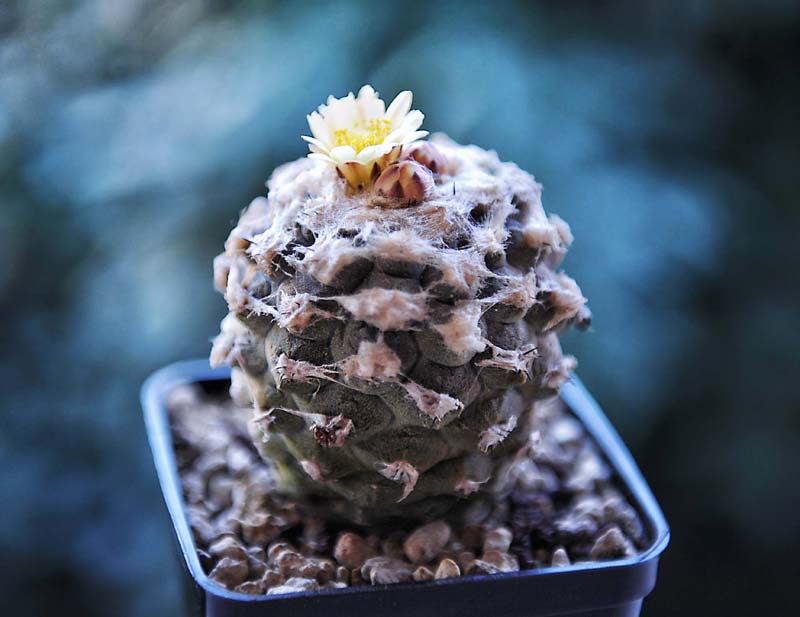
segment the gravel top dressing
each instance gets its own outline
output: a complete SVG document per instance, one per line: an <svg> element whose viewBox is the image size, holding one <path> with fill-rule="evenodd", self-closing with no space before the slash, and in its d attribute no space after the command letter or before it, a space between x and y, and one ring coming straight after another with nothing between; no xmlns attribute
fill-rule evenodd
<svg viewBox="0 0 800 617"><path fill-rule="evenodd" d="M616 486L614 476L580 423L558 399L536 403L530 445L503 469L501 500L467 499L457 528L442 520L432 520L421 526L406 528L400 522L380 528L359 527L342 523L328 524L303 510L302 506L278 493L278 470L260 457L249 434L252 409L236 406L225 391L208 392L199 385L177 386L168 397L168 409L184 498L201 563L211 579L225 588L251 594L274 594L534 569L590 561L603 561L633 556L648 544L640 516Z"/></svg>

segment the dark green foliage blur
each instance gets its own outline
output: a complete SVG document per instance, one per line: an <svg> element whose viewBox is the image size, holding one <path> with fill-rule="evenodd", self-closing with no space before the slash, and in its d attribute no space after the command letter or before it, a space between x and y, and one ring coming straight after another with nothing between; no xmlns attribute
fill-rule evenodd
<svg viewBox="0 0 800 617"><path fill-rule="evenodd" d="M3 615L149 616L178 614L178 565L144 433L136 392L148 372L176 359L206 355L226 306L211 286L211 263L242 207L260 193L273 166L304 155L305 116L330 93L340 96L368 81L388 98L410 87L430 129L495 150L529 170L545 185L544 206L568 220L577 239L565 265L582 286L596 317L591 333L570 335L565 346L579 357L580 373L631 447L674 529L656 592L645 604L645 615L782 615L800 548L800 390L797 386L800 323L798 171L800 167L800 13L795 2L710 1L530 2L257 2L120 0L1 0L0 5L0 315L2 322L0 446L0 589Z"/></svg>

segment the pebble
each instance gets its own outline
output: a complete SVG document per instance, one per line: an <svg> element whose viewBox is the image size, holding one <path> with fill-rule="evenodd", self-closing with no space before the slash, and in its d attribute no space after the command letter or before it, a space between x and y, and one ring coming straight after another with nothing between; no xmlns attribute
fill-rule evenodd
<svg viewBox="0 0 800 617"><path fill-rule="evenodd" d="M293 577L308 578L312 578L321 583L327 582L335 576L336 567L332 560L311 557L307 557L291 549L286 549L279 553L275 558L274 563L284 577L289 578Z"/></svg>
<svg viewBox="0 0 800 617"><path fill-rule="evenodd" d="M259 546L252 546L247 548L248 555L262 562L266 562L267 558L265 550Z"/></svg>
<svg viewBox="0 0 800 617"><path fill-rule="evenodd" d="M255 513L245 518L241 519L240 523L243 537L249 543L259 545L267 544L280 534L284 527L274 519L271 515L263 513Z"/></svg>
<svg viewBox="0 0 800 617"><path fill-rule="evenodd" d="M560 486L560 482L557 475L546 464L538 465L529 459L524 459L516 465L514 470L518 486L532 492L537 492L541 491L554 492L558 490Z"/></svg>
<svg viewBox="0 0 800 617"><path fill-rule="evenodd" d="M591 558L597 560L605 560L633 556L636 552L635 548L631 542L617 526L612 526L599 536L593 545L590 551Z"/></svg>
<svg viewBox="0 0 800 617"><path fill-rule="evenodd" d="M213 524L217 535L224 535L228 534L236 536L241 529L241 521L237 512L231 508L221 512L213 521Z"/></svg>
<svg viewBox="0 0 800 617"><path fill-rule="evenodd" d="M361 568L362 577L373 585L378 584L389 584L407 581L411 580L414 570L412 565L400 559L389 557L374 557L367 560Z"/></svg>
<svg viewBox="0 0 800 617"><path fill-rule="evenodd" d="M261 595L265 593L267 586L265 582L260 580L251 581L246 581L236 586L234 590L238 592L254 595Z"/></svg>
<svg viewBox="0 0 800 617"><path fill-rule="evenodd" d="M507 527L497 527L487 532L483 542L483 552L495 550L503 552L507 552L511 545L513 537L512 533Z"/></svg>
<svg viewBox="0 0 800 617"><path fill-rule="evenodd" d="M230 557L223 557L215 566L208 577L228 588L234 588L245 581L248 575L248 569L247 564L243 561L238 561Z"/></svg>
<svg viewBox="0 0 800 617"><path fill-rule="evenodd" d="M336 570L335 579L338 582L345 583L349 580L351 575L350 571L347 567L343 566L339 566Z"/></svg>
<svg viewBox="0 0 800 617"><path fill-rule="evenodd" d="M273 587L267 591L267 595L275 595L315 590L319 589L319 585L317 581L313 579L298 577L294 577L287 580L281 585Z"/></svg>
<svg viewBox="0 0 800 617"><path fill-rule="evenodd" d="M591 494L582 494L575 498L570 510L579 516L586 515L597 521L601 522L605 520L604 502L599 496Z"/></svg>
<svg viewBox="0 0 800 617"><path fill-rule="evenodd" d="M635 540L640 540L644 535L644 529L640 517L634 508L620 495L615 495L607 498L604 502L602 506L604 518L608 522L612 522L617 523L626 534Z"/></svg>
<svg viewBox="0 0 800 617"><path fill-rule="evenodd" d="M186 502L190 504L194 504L202 502L205 498L206 488L205 478L199 473L188 473L182 480L182 485Z"/></svg>
<svg viewBox="0 0 800 617"><path fill-rule="evenodd" d="M260 577L265 573L267 569L267 565L264 560L260 559L256 556L248 552L247 557L247 561L249 572L251 576L256 576Z"/></svg>
<svg viewBox="0 0 800 617"><path fill-rule="evenodd" d="M207 485L207 504L211 505L216 510L220 510L228 508L232 506L232 489L234 482L229 476L218 473L211 476Z"/></svg>
<svg viewBox="0 0 800 617"><path fill-rule="evenodd" d="M560 567L567 566L571 564L567 551L562 547L557 547L553 552L551 560L551 565L555 567Z"/></svg>
<svg viewBox="0 0 800 617"><path fill-rule="evenodd" d="M598 523L592 516L571 511L555 521L555 527L562 541L579 541L591 539L598 532Z"/></svg>
<svg viewBox="0 0 800 617"><path fill-rule="evenodd" d="M282 583L284 579L280 572L277 569L267 568L259 580L263 581L266 587L269 588Z"/></svg>
<svg viewBox="0 0 800 617"><path fill-rule="evenodd" d="M579 442L584 433L583 427L579 421L572 417L568 416L562 416L550 424L549 429L549 433L556 442L562 445Z"/></svg>
<svg viewBox="0 0 800 617"><path fill-rule="evenodd" d="M434 572L426 566L418 566L414 571L412 575L412 579L418 582L432 580L434 579Z"/></svg>
<svg viewBox="0 0 800 617"><path fill-rule="evenodd" d="M209 520L209 514L200 507L187 506L187 514L193 534L200 545L206 546L217 538L218 534L214 527Z"/></svg>
<svg viewBox="0 0 800 617"><path fill-rule="evenodd" d="M435 572L435 579L441 579L457 577L461 575L461 570L458 564L450 558L446 558L441 560Z"/></svg>
<svg viewBox="0 0 800 617"><path fill-rule="evenodd" d="M226 450L227 467L235 474L241 474L247 472L253 465L254 459L254 455L250 449L246 448L243 444L234 441Z"/></svg>
<svg viewBox="0 0 800 617"><path fill-rule="evenodd" d="M248 558L248 553L242 545L234 536L227 535L221 537L210 545L208 551L210 555L219 559L225 557L229 557L240 562L246 562Z"/></svg>
<svg viewBox="0 0 800 617"><path fill-rule="evenodd" d="M496 567L500 572L513 572L519 570L519 562L514 556L506 552L502 552L497 550L490 550L483 553L481 560L491 564Z"/></svg>
<svg viewBox="0 0 800 617"><path fill-rule="evenodd" d="M409 535L403 544L403 551L406 557L415 564L426 564L433 560L441 551L449 541L451 534L451 528L445 521L435 521L418 528Z"/></svg>
<svg viewBox="0 0 800 617"><path fill-rule="evenodd" d="M364 539L357 534L351 532L347 532L340 535L336 543L334 550L334 557L338 563L349 568L360 568L366 560L375 555L374 549L368 545Z"/></svg>
<svg viewBox="0 0 800 617"><path fill-rule="evenodd" d="M589 492L593 490L597 484L610 480L611 472L609 468L592 448L586 447L580 454L569 476L564 484L568 490L576 492Z"/></svg>
<svg viewBox="0 0 800 617"><path fill-rule="evenodd" d="M219 450L215 450L200 456L195 463L195 468L202 476L206 477L219 472L227 472L228 466L226 456L224 452Z"/></svg>
<svg viewBox="0 0 800 617"><path fill-rule="evenodd" d="M502 571L498 567L491 563L480 559L476 559L464 570L468 575L489 574L496 574Z"/></svg>

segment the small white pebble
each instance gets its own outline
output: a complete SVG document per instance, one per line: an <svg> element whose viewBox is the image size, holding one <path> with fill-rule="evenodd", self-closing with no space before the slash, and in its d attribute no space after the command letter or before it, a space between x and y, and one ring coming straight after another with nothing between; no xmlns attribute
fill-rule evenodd
<svg viewBox="0 0 800 617"><path fill-rule="evenodd" d="M267 595L274 595L291 593L295 593L303 591L310 591L319 589L319 585L316 580L298 577L294 577L289 579L281 585L272 588L267 591Z"/></svg>
<svg viewBox="0 0 800 617"><path fill-rule="evenodd" d="M504 527L497 527L487 532L483 544L483 552L494 550L503 552L507 552L510 548L513 537L512 532L508 529Z"/></svg>
<svg viewBox="0 0 800 617"><path fill-rule="evenodd" d="M559 547L554 550L551 560L551 565L555 567L561 567L570 565L570 560L567 552L564 547Z"/></svg>
<svg viewBox="0 0 800 617"><path fill-rule="evenodd" d="M461 571L457 563L451 559L445 558L439 564L435 573L435 578L438 579L457 577L461 575Z"/></svg>
<svg viewBox="0 0 800 617"><path fill-rule="evenodd" d="M592 559L605 560L632 556L637 552L631 542L618 527L612 526L599 536L592 547L590 553Z"/></svg>

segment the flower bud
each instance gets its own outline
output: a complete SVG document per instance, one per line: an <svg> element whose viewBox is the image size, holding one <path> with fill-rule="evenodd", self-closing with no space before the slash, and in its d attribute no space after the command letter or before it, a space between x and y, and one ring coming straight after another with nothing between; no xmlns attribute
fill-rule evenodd
<svg viewBox="0 0 800 617"><path fill-rule="evenodd" d="M448 173L448 163L445 157L434 145L429 142L423 141L418 141L405 148L402 155L404 159L414 160L427 168L434 174Z"/></svg>
<svg viewBox="0 0 800 617"><path fill-rule="evenodd" d="M375 182L375 190L381 195L397 199L404 204L412 204L421 202L434 185L430 170L414 161L405 160L389 166L380 174Z"/></svg>

